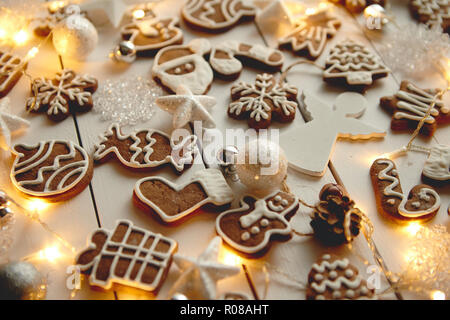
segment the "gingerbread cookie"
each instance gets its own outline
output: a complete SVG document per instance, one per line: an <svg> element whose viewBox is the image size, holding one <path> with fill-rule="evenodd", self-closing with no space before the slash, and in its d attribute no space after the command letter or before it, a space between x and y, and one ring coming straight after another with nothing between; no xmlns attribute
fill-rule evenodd
<svg viewBox="0 0 450 320"><path fill-rule="evenodd" d="M146 56L155 54L160 49L168 46L182 43L183 39L183 35L181 29L177 27L178 25L178 18L172 18L162 19L158 18L148 18L136 20L122 27L121 32L122 38L131 42L135 45L135 48L138 55Z"/></svg>
<svg viewBox="0 0 450 320"><path fill-rule="evenodd" d="M442 32L450 33L450 2L447 0L410 0L410 10L414 18L428 27L431 28L439 27L444 31Z"/></svg>
<svg viewBox="0 0 450 320"><path fill-rule="evenodd" d="M94 232L88 242L88 248L79 253L76 258L76 265L80 268L82 273L89 275L89 285L110 289L114 283L129 286L148 291L155 291L159 288L166 276L171 264L173 255L177 250L177 242L172 239L135 226L129 220L119 220L112 232L104 229L100 229Z"/></svg>
<svg viewBox="0 0 450 320"><path fill-rule="evenodd" d="M311 270L308 275L308 281L306 295L306 300L347 300L370 299L376 299L374 289L369 288L366 281L360 276L357 268L351 264L347 258L340 259L336 256L331 254L324 254L317 262L313 264Z"/></svg>
<svg viewBox="0 0 450 320"><path fill-rule="evenodd" d="M270 126L272 120L283 122L291 122L295 117L296 110L298 106L297 99L298 89L285 83L281 84L277 82L274 76L269 74L259 74L256 78L255 84L250 85L246 83L242 82L233 85L231 89L231 97L232 101L228 108L228 115L233 118L238 119L247 119L249 127L256 129L264 129Z"/></svg>
<svg viewBox="0 0 450 320"><path fill-rule="evenodd" d="M208 91L213 79L213 72L210 66L203 56L211 52L211 46L208 40L204 39L194 39L186 45L178 45L166 47L160 50L155 57L152 69L152 76L167 89L173 93L180 85L184 85L191 90L193 94L199 95L204 94Z"/></svg>
<svg viewBox="0 0 450 320"><path fill-rule="evenodd" d="M328 245L338 245L352 241L359 233L362 226L362 214L360 210L356 208L353 200L351 200L345 189L339 185L330 183L323 186L319 195L320 202L316 206L312 214L310 224L314 231L314 234L319 240Z"/></svg>
<svg viewBox="0 0 450 320"><path fill-rule="evenodd" d="M82 191L89 184L93 174L93 166L92 161L85 150L72 142L61 140L52 140L48 141L41 141L35 146L29 146L21 144L16 144L13 148L13 154L16 157L12 166L10 177L15 187L22 192L30 196L44 198L50 201L62 201L73 197Z"/></svg>
<svg viewBox="0 0 450 320"><path fill-rule="evenodd" d="M157 215L160 220L165 223L170 223L177 222L191 214L207 204L212 204L217 207L230 204L233 199L233 192L220 171L216 169L205 169L196 172L188 183L180 184L175 184L162 177L148 177L137 181L134 190L133 198L136 204L146 211Z"/></svg>
<svg viewBox="0 0 450 320"><path fill-rule="evenodd" d="M375 194L378 211L385 216L398 222L406 222L418 220L426 221L434 217L440 208L440 198L436 191L431 187L423 184L414 186L407 197L403 192L400 183L398 172L393 161L389 159L376 159L370 169L370 173L373 187Z"/></svg>
<svg viewBox="0 0 450 320"><path fill-rule="evenodd" d="M313 60L319 57L323 51L328 40L336 34L342 23L337 18L329 16L325 11L317 14L308 16L305 18L297 21L293 30L278 41L280 48L284 48L291 50L297 54Z"/></svg>
<svg viewBox="0 0 450 320"><path fill-rule="evenodd" d="M440 185L444 185L450 182L450 147L446 145L435 145L431 150L428 158L425 163L422 173L423 180L427 183Z"/></svg>
<svg viewBox="0 0 450 320"><path fill-rule="evenodd" d="M65 69L56 74L55 79L38 78L33 80L31 88L31 96L27 99L26 110L39 113L46 112L49 119L56 121L61 121L67 118L71 113L80 112L86 112L91 110L93 106L92 94L96 91L98 84L96 79L88 75L79 76L73 70Z"/></svg>
<svg viewBox="0 0 450 320"><path fill-rule="evenodd" d="M245 18L249 19L253 19L256 14L256 8L251 1L245 0L188 0L183 7L181 11L182 16L184 19L191 27L210 32L221 32L231 28Z"/></svg>
<svg viewBox="0 0 450 320"><path fill-rule="evenodd" d="M19 80L21 77L24 69L26 69L27 65L26 63L22 63L22 60L17 56L11 54L0 49L0 98L6 96Z"/></svg>
<svg viewBox="0 0 450 320"><path fill-rule="evenodd" d="M157 130L140 130L128 135L123 135L118 124L112 124L101 138L101 140L95 147L94 160L99 163L103 163L113 158L117 158L121 164L130 169L142 169L146 170L154 168L170 163L178 172L182 172L187 167L193 164L194 158L197 151L196 140L196 136L192 135L185 137L178 143L165 133Z"/></svg>
<svg viewBox="0 0 450 320"><path fill-rule="evenodd" d="M246 196L241 199L239 208L226 211L220 214L216 220L216 230L219 236L231 247L237 251L244 254L253 256L265 252L269 247L272 241L277 240L283 240L290 238L291 234L291 229L289 221L296 212L299 206L297 197L291 194L281 191L277 191L260 200L252 196Z"/></svg>
<svg viewBox="0 0 450 320"><path fill-rule="evenodd" d="M409 130L414 131L418 124L426 114L433 100L434 96L438 93L438 89L421 89L409 81L402 81L398 92L393 96L382 97L380 100L380 106L392 114L391 129L396 131ZM426 136L432 136L436 130L438 125L442 125L450 123L450 108L444 105L440 95L430 113L419 132Z"/></svg>
<svg viewBox="0 0 450 320"><path fill-rule="evenodd" d="M324 81L330 84L342 86L346 88L361 91L365 90L368 86L372 85L375 80L387 76L390 71L384 66L379 58L363 46L350 40L347 40L333 47L326 61L326 65L323 74Z"/></svg>
<svg viewBox="0 0 450 320"><path fill-rule="evenodd" d="M349 11L355 13L359 13L363 11L366 7L375 4L377 4L383 7L385 6L387 1L385 0L328 0L335 3L344 5Z"/></svg>
<svg viewBox="0 0 450 320"><path fill-rule="evenodd" d="M275 72L280 70L283 64L284 60L282 52L262 45L253 45L239 42L234 40L230 40L221 43L213 48L210 55L210 65L219 77L227 79L234 79L238 77L243 69L243 65L258 68L268 72Z"/></svg>

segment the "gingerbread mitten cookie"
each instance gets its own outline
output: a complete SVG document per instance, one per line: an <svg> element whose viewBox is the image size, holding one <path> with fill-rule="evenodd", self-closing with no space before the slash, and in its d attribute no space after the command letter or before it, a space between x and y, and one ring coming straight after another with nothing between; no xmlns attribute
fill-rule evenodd
<svg viewBox="0 0 450 320"><path fill-rule="evenodd" d="M440 198L436 191L431 187L423 184L414 186L407 197L403 192L400 183L398 172L394 162L389 159L378 159L371 165L370 172L373 188L375 193L377 208L380 213L388 218L398 222L407 222L415 220L427 221L435 216L440 207Z"/></svg>
<svg viewBox="0 0 450 320"><path fill-rule="evenodd" d="M277 191L262 199L257 199L252 196L246 196L241 199L239 208L226 211L220 214L216 221L216 231L228 245L237 251L246 255L255 256L266 251L273 240L285 240L290 238L291 234L291 229L289 221L296 212L299 206L297 197L291 194L281 191Z"/></svg>
<svg viewBox="0 0 450 320"><path fill-rule="evenodd" d="M89 275L89 285L110 289L114 283L125 285L148 291L155 291L159 288L166 276L171 264L173 255L177 250L177 242L172 239L135 226L129 220L118 220L113 232L101 228L93 233L88 243L88 248L79 253L76 258L76 265L80 267L82 273Z"/></svg>
<svg viewBox="0 0 450 320"><path fill-rule="evenodd" d="M149 212L157 215L158 219L165 223L171 223L180 221L183 218L194 213L197 210L207 204L212 204L215 206L223 206L231 203L233 199L233 193L222 174L218 169L204 169L195 173L192 179L188 183L182 184L175 184L162 177L150 177L141 179L137 182L134 190L133 199L138 206Z"/></svg>
<svg viewBox="0 0 450 320"><path fill-rule="evenodd" d="M73 197L82 191L91 181L93 174L93 166L92 161L85 150L72 142L61 140L52 140L48 141L42 141L34 146L29 146L21 144L16 144L13 148L13 153L16 157L11 170L11 179L15 187L22 192L30 196L44 198L50 201L62 201Z"/></svg>

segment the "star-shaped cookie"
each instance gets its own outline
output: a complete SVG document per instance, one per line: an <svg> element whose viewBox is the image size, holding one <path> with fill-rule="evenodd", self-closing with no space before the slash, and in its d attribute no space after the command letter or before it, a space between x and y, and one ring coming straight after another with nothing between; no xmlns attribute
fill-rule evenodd
<svg viewBox="0 0 450 320"><path fill-rule="evenodd" d="M6 150L10 149L11 139L11 134L19 133L30 126L30 122L18 116L17 116L10 113L10 99L7 97L0 100L0 148Z"/></svg>
<svg viewBox="0 0 450 320"><path fill-rule="evenodd" d="M215 237L209 244L205 251L196 258L188 257L184 257L177 254L174 255L174 262L183 272L170 291L172 294L177 293L184 293L189 295L189 299L216 299L216 281L238 274L240 272L240 268L233 266L225 265L218 262L219 249L220 249L222 242L221 237Z"/></svg>
<svg viewBox="0 0 450 320"><path fill-rule="evenodd" d="M176 90L176 94L157 98L155 102L160 108L172 114L173 114L173 128L179 128L184 127L188 122L196 120L204 121L207 127L215 127L215 123L209 112L209 111L216 103L216 99L212 97L204 95L194 95L190 89L185 86L181 85Z"/></svg>

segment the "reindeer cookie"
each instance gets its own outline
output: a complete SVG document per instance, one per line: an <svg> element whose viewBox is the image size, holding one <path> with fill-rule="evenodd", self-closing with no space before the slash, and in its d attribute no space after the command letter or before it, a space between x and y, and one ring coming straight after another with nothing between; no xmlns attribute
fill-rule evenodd
<svg viewBox="0 0 450 320"><path fill-rule="evenodd" d="M289 221L296 212L299 206L298 200L294 195L281 191L277 191L262 199L258 199L251 196L246 196L241 199L239 208L226 211L220 214L216 220L216 230L219 236L231 247L237 251L246 255L255 256L267 250L272 241L289 239L291 235L291 229Z"/></svg>
<svg viewBox="0 0 450 320"><path fill-rule="evenodd" d="M204 39L194 39L186 45L175 45L166 47L160 50L155 57L152 69L152 74L153 78L171 92L175 92L180 85L185 85L194 95L201 95L207 92L213 80L213 72L208 62L204 59L204 55L209 54L211 50L211 46L208 40Z"/></svg>
<svg viewBox="0 0 450 320"><path fill-rule="evenodd" d="M400 183L398 172L393 161L389 159L376 159L370 169L370 174L374 191L375 193L378 211L388 218L398 222L406 222L416 220L427 221L435 216L440 207L440 198L436 191L431 187L423 184L414 186L407 197L403 192Z"/></svg>
<svg viewBox="0 0 450 320"><path fill-rule="evenodd" d="M233 193L222 174L218 169L204 169L195 173L192 179L188 183L182 184L175 184L162 177L150 177L144 178L138 181L134 189L133 199L136 204L148 212L156 214L159 219L165 223L171 223L180 221L183 218L194 213L197 210L207 204L212 204L216 206L223 206L231 203L233 199Z"/></svg>
<svg viewBox="0 0 450 320"><path fill-rule="evenodd" d="M211 66L218 76L225 79L233 79L238 77L243 69L243 65L257 68L267 72L275 72L280 70L284 61L284 57L281 51L257 44L256 45L248 44L232 40L228 40L219 44L212 49L209 62Z"/></svg>
<svg viewBox="0 0 450 320"><path fill-rule="evenodd" d="M34 146L29 146L21 144L16 144L13 148L13 153L16 157L12 166L10 177L15 187L20 191L30 196L44 198L50 201L62 201L73 197L82 191L91 181L93 174L93 166L92 161L85 150L72 142L63 140L52 140L48 141L42 141Z"/></svg>
<svg viewBox="0 0 450 320"><path fill-rule="evenodd" d="M118 124L112 124L101 138L101 140L95 147L96 150L93 156L94 160L99 163L105 162L112 158L116 158L126 167L132 169L141 169L146 170L158 167L170 163L180 173L189 166L193 164L194 158L197 151L196 142L196 136L192 135L185 137L178 143L166 134L157 130L141 130L127 135L123 135Z"/></svg>
<svg viewBox="0 0 450 320"><path fill-rule="evenodd" d="M188 0L181 10L181 13L184 19L191 27L210 32L221 32L231 28L245 18L249 18L253 19L256 13L256 8L251 1L245 0Z"/></svg>

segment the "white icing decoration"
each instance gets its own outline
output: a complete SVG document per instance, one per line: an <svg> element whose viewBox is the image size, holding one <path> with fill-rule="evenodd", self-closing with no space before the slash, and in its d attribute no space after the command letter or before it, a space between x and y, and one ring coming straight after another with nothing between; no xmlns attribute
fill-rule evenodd
<svg viewBox="0 0 450 320"><path fill-rule="evenodd" d="M340 291L334 291L332 294L332 298L334 299L338 299L342 297L340 296L342 296Z"/></svg>
<svg viewBox="0 0 450 320"><path fill-rule="evenodd" d="M251 231L252 234L257 234L261 231L260 230L257 226L253 226L250 231Z"/></svg>
<svg viewBox="0 0 450 320"><path fill-rule="evenodd" d="M398 213L403 216L407 217L416 218L430 214L436 211L440 206L440 198L436 191L432 189L426 188L422 188L419 192L419 197L422 200L431 195L436 199L434 204L430 208L416 211L410 211L405 208L405 206L408 201L408 197L401 193L392 190L397 187L400 183L398 177L391 176L389 173L394 167L394 163L390 160L384 159L376 160L377 164L387 165L384 169L380 171L378 175L378 179L383 180L387 180L391 182L391 184L387 185L383 191L383 195L387 197L396 197L402 200L398 206ZM414 204L412 205L418 209Z"/></svg>
<svg viewBox="0 0 450 320"><path fill-rule="evenodd" d="M254 16L256 13L256 7L246 0L189 0L183 7L181 12L184 18L185 19L192 24L211 30L222 29L230 27L237 23L243 16ZM211 18L216 14L217 10L220 10L219 15L224 17L224 21L216 21ZM239 8L243 3L248 9L243 8L239 9ZM193 15L197 12L201 12L197 18Z"/></svg>
<svg viewBox="0 0 450 320"><path fill-rule="evenodd" d="M115 123L110 126L101 138L100 142L95 145L95 152L93 156L94 160L100 160L105 157L110 153L114 153L121 163L130 168L151 168L160 166L166 163L170 163L180 172L184 170L185 165L191 163L197 151L197 146L196 144L197 138L194 134L183 138L181 142L175 143L167 134L157 130L142 130L126 135L121 134L119 125ZM159 134L170 140L170 146L172 150L171 154L166 156L166 158L158 161L149 160L153 152L153 147L157 141L151 136L155 133ZM104 144L106 142L114 135L113 129L115 129L117 139L124 140L130 138L135 142L129 147L129 151L133 154L129 161L122 156L117 146L106 148ZM146 138L147 144L142 148L138 146L142 143L138 135L142 132L146 132ZM177 160L172 155L179 155L181 150L183 150L183 156ZM143 162L135 159L142 154L144 152ZM187 144L188 140L192 141L188 144Z"/></svg>
<svg viewBox="0 0 450 320"><path fill-rule="evenodd" d="M349 269L345 270L345 276L349 278L351 278L354 274L354 273L352 269Z"/></svg>
<svg viewBox="0 0 450 320"><path fill-rule="evenodd" d="M323 176L328 168L327 166L334 149L337 139L364 140L374 138L381 138L385 136L386 132L358 119L364 112L367 107L367 101L363 96L357 93L347 92L339 95L335 101L335 106L334 110L328 105L322 102L310 94L304 92L302 97L303 103L312 120L304 124L293 123L280 134L280 146L285 152L291 167L303 173L314 176Z"/></svg>
<svg viewBox="0 0 450 320"><path fill-rule="evenodd" d="M321 16L320 19L314 19L314 16L310 16L297 22L294 29L277 42L281 45L290 44L293 51L298 52L306 49L311 57L316 58L322 53L325 47L327 40L335 35L340 24L339 20L333 17L323 17L323 14L319 14L315 16Z"/></svg>
<svg viewBox="0 0 450 320"><path fill-rule="evenodd" d="M317 292L319 293L323 293L325 292L327 287L333 289L331 290L335 291L339 289L344 285L349 288L354 289L358 288L360 286L361 282L361 277L357 276L354 280L350 280L346 278L342 277L338 277L335 281L325 280L323 281L319 284L315 283L311 283L311 287Z"/></svg>
<svg viewBox="0 0 450 320"><path fill-rule="evenodd" d="M326 62L327 67L323 73L323 77L327 79L343 78L344 77L349 85L371 85L375 76L386 74L390 72L381 62L380 59L366 48L350 40L346 40L332 48Z"/></svg>
<svg viewBox="0 0 450 320"><path fill-rule="evenodd" d="M255 208L248 213L246 213L251 207L244 201L245 197L241 198L240 203L240 208L229 210L222 213L216 218L216 230L220 237L229 245L238 251L250 254L259 252L267 246L273 234L284 235L289 235L291 232L291 228L285 216L286 215L294 210L298 205L298 199L294 196L294 200L290 206L285 208L282 212L271 212L267 206L267 201L277 195L279 191L277 191L263 198L255 201ZM256 223L261 219L272 219L282 223L283 227L279 228L270 228L263 230L264 236L262 240L252 246L246 246L240 243L235 239L230 238L227 231L222 229L221 224L222 219L237 212L245 212L245 214L240 217L238 224L235 228L243 229L247 228Z"/></svg>
<svg viewBox="0 0 450 320"><path fill-rule="evenodd" d="M355 291L350 289L351 290L347 290L346 293L346 297L351 299L352 298L356 297L355 296Z"/></svg>
<svg viewBox="0 0 450 320"><path fill-rule="evenodd" d="M228 185L222 173L216 169L204 169L196 172L188 183L176 184L162 177L157 176L144 178L137 181L135 185L134 192L141 202L150 207L160 216L163 221L170 223L178 220L188 215L204 205L210 203L219 206L231 203L234 197L234 194L232 190ZM168 215L149 198L142 193L141 186L144 183L149 181L160 181L177 192L183 189L191 183L199 183L207 195L207 197L197 203L193 206L175 215Z"/></svg>
<svg viewBox="0 0 450 320"><path fill-rule="evenodd" d="M2 75L2 79L0 83L0 95L2 96L6 95L8 89L11 84L16 78L22 71L23 66L21 59L17 56L10 53L3 51L5 50L0 50L0 74Z"/></svg>
<svg viewBox="0 0 450 320"><path fill-rule="evenodd" d="M89 156L85 150L72 142L61 140L51 140L49 141L43 141L39 142L37 151L28 159L19 163L20 159L25 155L14 150L13 151L16 157L13 164L11 172L11 179L15 186L21 191L29 195L45 197L61 194L75 187L85 176L88 171L89 165ZM68 154L57 155L54 159L51 165L44 166L40 167L49 157L55 144L64 144L69 150ZM25 180L17 181L16 176L22 173L28 172L36 168L39 168L35 180ZM55 189L50 186L53 179L61 173L70 169L61 180ZM45 181L44 191L34 191L27 188L27 186L39 185ZM60 162L70 160L75 158L77 154L81 154L82 160L77 161L62 165ZM77 178L67 186L64 186L67 180L75 174L79 174ZM14 147L19 146L30 151L37 146L30 146L19 144ZM48 147L46 152L44 153L45 147ZM43 178L46 173L47 177Z"/></svg>
<svg viewBox="0 0 450 320"><path fill-rule="evenodd" d="M314 298L317 300L325 300L325 297L322 295L318 295Z"/></svg>
<svg viewBox="0 0 450 320"><path fill-rule="evenodd" d="M203 55L209 52L210 46L208 40L204 39L194 39L187 45L183 45L169 46L159 50L155 57L152 69L152 73L153 77L159 78L162 83L173 91L175 92L180 85L184 85L191 90L193 94L198 95L204 94L209 87L213 79L213 72L210 66L203 57ZM193 54L180 57L174 59L160 64L159 59L166 51L180 49L187 49L187 48L191 50ZM173 69L185 64L190 64L194 66L195 70L185 74L176 75L167 73L167 70Z"/></svg>
<svg viewBox="0 0 450 320"><path fill-rule="evenodd" d="M328 254L324 254L322 257L323 260L328 260L332 257Z"/></svg>
<svg viewBox="0 0 450 320"><path fill-rule="evenodd" d="M335 279L336 279L338 275L336 271L335 272L334 270L330 272L329 275L330 279L334 280Z"/></svg>
<svg viewBox="0 0 450 320"><path fill-rule="evenodd" d="M244 241L246 241L250 239L250 237L251 237L249 232L245 232L241 235L241 239Z"/></svg>
<svg viewBox="0 0 450 320"><path fill-rule="evenodd" d="M256 83L250 85L243 82L233 85L230 92L234 94L241 91L241 96L238 100L233 102L229 105L228 112L234 114L239 115L244 111L251 111L249 116L258 122L264 119L268 119L272 109L272 107L265 101L270 100L273 104L273 108L281 108L286 117L295 112L297 106L297 102L288 100L287 95L290 94L297 94L297 90L296 88L285 83L280 85L277 81L272 88L272 82L273 76L265 73L256 75ZM246 96L254 93L257 97Z"/></svg>
<svg viewBox="0 0 450 320"><path fill-rule="evenodd" d="M430 154L428 158L425 163L423 170L423 175L431 179L439 181L446 181L450 180L450 147L446 145L436 145L431 149Z"/></svg>
<svg viewBox="0 0 450 320"><path fill-rule="evenodd" d="M368 294L368 290L367 287L363 286L360 288L360 292L362 295L366 295Z"/></svg>
<svg viewBox="0 0 450 320"><path fill-rule="evenodd" d="M343 269L347 268L349 265L349 260L345 258L341 260L336 260L330 263L331 262L326 261L326 260L321 262L319 266L317 263L313 263L312 269L313 269L317 272L322 273L326 270L334 270L339 269L337 268Z"/></svg>
<svg viewBox="0 0 450 320"><path fill-rule="evenodd" d="M102 229L95 231L104 233L107 239L100 251L91 262L85 265L78 265L82 271L92 269L89 278L90 285L98 286L106 289L110 289L114 283L117 283L149 291L153 291L157 288L166 272L172 256L175 252L177 247L176 241L174 240L141 228L134 226L132 222L127 220L119 220L116 225L115 231L119 225L127 225L127 231L121 242L112 241L113 232ZM96 276L98 266L102 256L112 256L113 260L106 280L98 279ZM143 282L142 278L145 268L148 264L156 267L158 270L152 283L147 283ZM129 265L123 277L119 277L115 275L116 268L120 258L131 260ZM126 242L132 230L143 235L139 244L127 244ZM167 252L161 252L156 250L157 245L161 240L169 244L169 248ZM93 249L98 249L95 243L89 242L88 247L77 255L75 262L86 250ZM135 266L138 262L142 263L136 276L132 280L131 276ZM149 238L154 238L150 248L143 248ZM136 250L134 255L125 254L124 250ZM120 248L117 251L113 251L107 248L111 246Z"/></svg>
<svg viewBox="0 0 450 320"><path fill-rule="evenodd" d="M318 273L316 275L315 273L314 279L317 281L322 281L324 279L323 275L322 275Z"/></svg>
<svg viewBox="0 0 450 320"><path fill-rule="evenodd" d="M395 205L395 199L388 199L387 201L387 205L388 204L392 206Z"/></svg>
<svg viewBox="0 0 450 320"><path fill-rule="evenodd" d="M261 226L263 227L267 227L269 225L269 221L266 219L262 219L260 223Z"/></svg>

